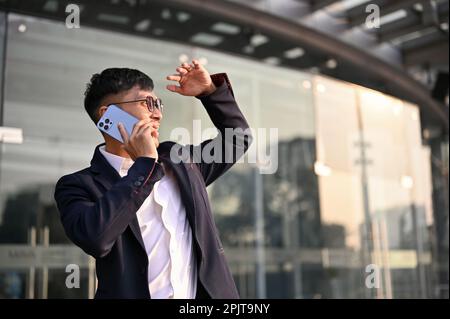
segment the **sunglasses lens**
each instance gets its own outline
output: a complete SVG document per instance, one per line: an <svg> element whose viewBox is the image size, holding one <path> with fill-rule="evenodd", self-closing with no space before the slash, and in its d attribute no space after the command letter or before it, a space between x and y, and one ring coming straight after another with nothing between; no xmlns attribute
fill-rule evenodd
<svg viewBox="0 0 450 319"><path fill-rule="evenodd" d="M148 110L151 112L153 112L153 101L151 97L147 97L146 99L147 105Z"/></svg>
<svg viewBox="0 0 450 319"><path fill-rule="evenodd" d="M155 108L155 107L162 112L163 107L161 99L154 99L150 96L148 97L147 98L147 106L150 112L154 112Z"/></svg>

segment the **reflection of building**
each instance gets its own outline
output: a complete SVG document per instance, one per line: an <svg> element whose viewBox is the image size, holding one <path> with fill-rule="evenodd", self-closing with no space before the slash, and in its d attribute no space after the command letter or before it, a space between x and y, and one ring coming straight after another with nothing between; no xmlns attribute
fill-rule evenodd
<svg viewBox="0 0 450 319"><path fill-rule="evenodd" d="M279 142L278 149L279 154L278 161L278 171L272 175L264 175L263 181L264 185L264 194L266 226L266 235L271 246L290 247L321 247L320 213L318 203L318 197L317 178L312 169L315 156L315 141L298 138L288 141Z"/></svg>
<svg viewBox="0 0 450 319"><path fill-rule="evenodd" d="M431 259L431 244L429 240L430 234L425 222L425 212L423 207L405 206L407 207L394 207L385 211L373 212L372 219L374 249L371 262L379 266L381 273L380 294L385 295L389 294L397 298L422 298L433 294L431 286L433 278ZM361 233L364 233L364 225L361 225Z"/></svg>
<svg viewBox="0 0 450 319"><path fill-rule="evenodd" d="M435 253L433 257L435 261L435 265L437 274L436 283L438 295L443 298L449 298L449 196L449 151L448 138L443 142L440 137L435 137L429 140L432 154L432 165L431 165L433 185L433 210L435 222L432 229L435 240Z"/></svg>
<svg viewBox="0 0 450 319"><path fill-rule="evenodd" d="M344 226L336 224L323 224L322 226L323 242L324 247L331 248L345 248L346 246L346 230Z"/></svg>
<svg viewBox="0 0 450 319"><path fill-rule="evenodd" d="M313 169L315 161L315 140L296 138L292 140L280 142L278 147L279 155L278 161L279 169L274 175L263 175L265 235L267 292L268 297L285 298L293 295L304 298L351 297L358 297L357 293L352 295L351 289L346 289L358 272L358 268L345 261L345 256L336 267L324 261L324 254L330 255L326 259L338 259L338 253L354 255L346 246L346 230L344 226L336 224L328 224L321 220L318 196L318 181ZM222 182L212 186L211 194L217 221L225 247L232 250L234 258L244 264L248 259L246 255L248 247L255 248L255 228L247 225L254 223L255 209L251 203L254 196L254 181L251 174L244 174L237 170L222 176ZM245 279L254 275L255 267L247 268ZM230 215L227 210L231 203L234 208L234 213ZM237 275L238 281L243 280L241 276ZM237 273L240 267L235 267ZM342 293L349 290L349 294Z"/></svg>
<svg viewBox="0 0 450 319"><path fill-rule="evenodd" d="M64 268L68 264L77 260L82 260L87 258L77 259L71 257L72 261L64 262L60 257L65 255L65 251L74 251L74 248L64 232L53 198L53 185L36 185L17 192L8 197L4 206L3 221L0 227L0 244L1 256L6 251L8 260L0 260L0 271L5 268L4 264L16 263L18 269L14 271L6 271L4 276L0 276L0 297L7 298L25 298L31 295L40 298L82 298L85 294L85 290L75 289L66 289L64 282L67 276ZM90 273L82 268L80 281L87 287ZM33 266L42 262L52 264L60 263L57 269L44 267L37 269ZM59 249L46 250L49 245L54 245ZM41 260L43 256L48 256L48 260ZM29 258L21 258L21 256L26 257L27 254ZM84 263L78 266L85 267ZM37 251L36 246L41 247Z"/></svg>
<svg viewBox="0 0 450 319"><path fill-rule="evenodd" d="M266 257L275 259L268 262L267 270L268 282L267 290L269 296L278 297L285 297L276 294L276 288L279 283L284 281L285 289L295 296L305 298L311 298L315 295L323 293L320 286L323 275L322 263L304 263L297 257L302 248L316 249L321 247L321 226L320 213L318 205L318 195L317 178L312 169L315 161L315 141L311 139L295 138L288 141L280 141L278 145L278 169L275 174L263 176L265 233L267 247L279 248L282 257L279 261L268 253Z"/></svg>
<svg viewBox="0 0 450 319"><path fill-rule="evenodd" d="M64 232L63 228L59 220L59 214L53 201L53 185L39 185L26 189L13 194L8 197L5 202L3 214L3 221L0 227L0 244L8 243L23 244L29 243L29 234L31 227L37 229L40 234L44 228L49 228L49 241L53 244L65 244L70 243Z"/></svg>

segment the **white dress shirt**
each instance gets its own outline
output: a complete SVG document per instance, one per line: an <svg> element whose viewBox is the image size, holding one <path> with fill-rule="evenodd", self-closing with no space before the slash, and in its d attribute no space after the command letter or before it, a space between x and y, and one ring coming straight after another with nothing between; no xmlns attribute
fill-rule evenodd
<svg viewBox="0 0 450 319"><path fill-rule="evenodd" d="M158 299L174 298L179 299L194 299L196 295L197 283L197 270L192 241L192 233L181 198L179 188L174 176L165 171L165 175L160 181L156 182L152 191L137 212L137 217L149 262L148 271L148 284L151 298ZM128 158L124 158L107 152L104 145L99 150L110 164L122 177L126 176L129 168L133 165L134 161Z"/></svg>

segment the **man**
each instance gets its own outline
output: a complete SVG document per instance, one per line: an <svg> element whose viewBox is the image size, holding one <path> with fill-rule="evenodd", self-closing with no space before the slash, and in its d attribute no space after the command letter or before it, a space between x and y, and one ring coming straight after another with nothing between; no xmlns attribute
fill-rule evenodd
<svg viewBox="0 0 450 319"><path fill-rule="evenodd" d="M154 91L153 81L140 71L123 68L106 69L102 73L93 75L85 94L85 109L95 124L112 103L140 120L129 135L122 125L118 124L124 144L103 133L105 143L96 147L90 167L62 177L55 187L55 198L67 236L87 253L95 257L98 282L96 298L239 298L235 284L226 262L210 207L206 187L231 167L240 155L230 157L230 152L243 154L251 142L251 136L248 132L239 134L230 139L225 133L226 128L237 129L238 133L249 128L237 105L227 74L211 74L195 59L192 64L184 63L176 69L177 73L166 78L179 84L168 85L167 89L185 96L196 96L202 103L219 132L215 139L205 141L196 146L188 146L188 159L180 155L180 145L170 142L159 143L158 132L163 116L162 103ZM210 147L220 145L220 160L206 160L200 155L207 148L219 154L217 147Z"/></svg>

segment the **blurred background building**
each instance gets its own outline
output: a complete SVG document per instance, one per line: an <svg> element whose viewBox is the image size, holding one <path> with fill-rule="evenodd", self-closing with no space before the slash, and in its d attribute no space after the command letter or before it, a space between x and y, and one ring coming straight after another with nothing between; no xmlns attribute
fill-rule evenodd
<svg viewBox="0 0 450 319"><path fill-rule="evenodd" d="M173 73L177 64L199 57L211 73L228 72L239 104L253 128L279 128L278 172L264 175L253 164L238 164L208 189L221 239L242 298L449 298L448 139L449 0L233 0L101 0L97 1L17 0L0 0L0 298L92 298L96 284L93 260L70 242L64 234L53 198L54 184L60 176L88 166L95 146L103 140L83 110L83 91L92 74L112 66L137 68L153 77L159 95L165 102L164 124L161 128L162 140L168 139L172 128L185 127L191 130L195 119L201 119L202 128L214 127L197 100L178 96L165 90L165 76ZM68 289L65 284L68 264L78 264L81 269L81 288ZM66 7L72 2L80 8L80 28L68 28ZM379 288L367 287L370 265L375 265L379 275ZM381 18L374 27L370 19L377 12Z"/></svg>

